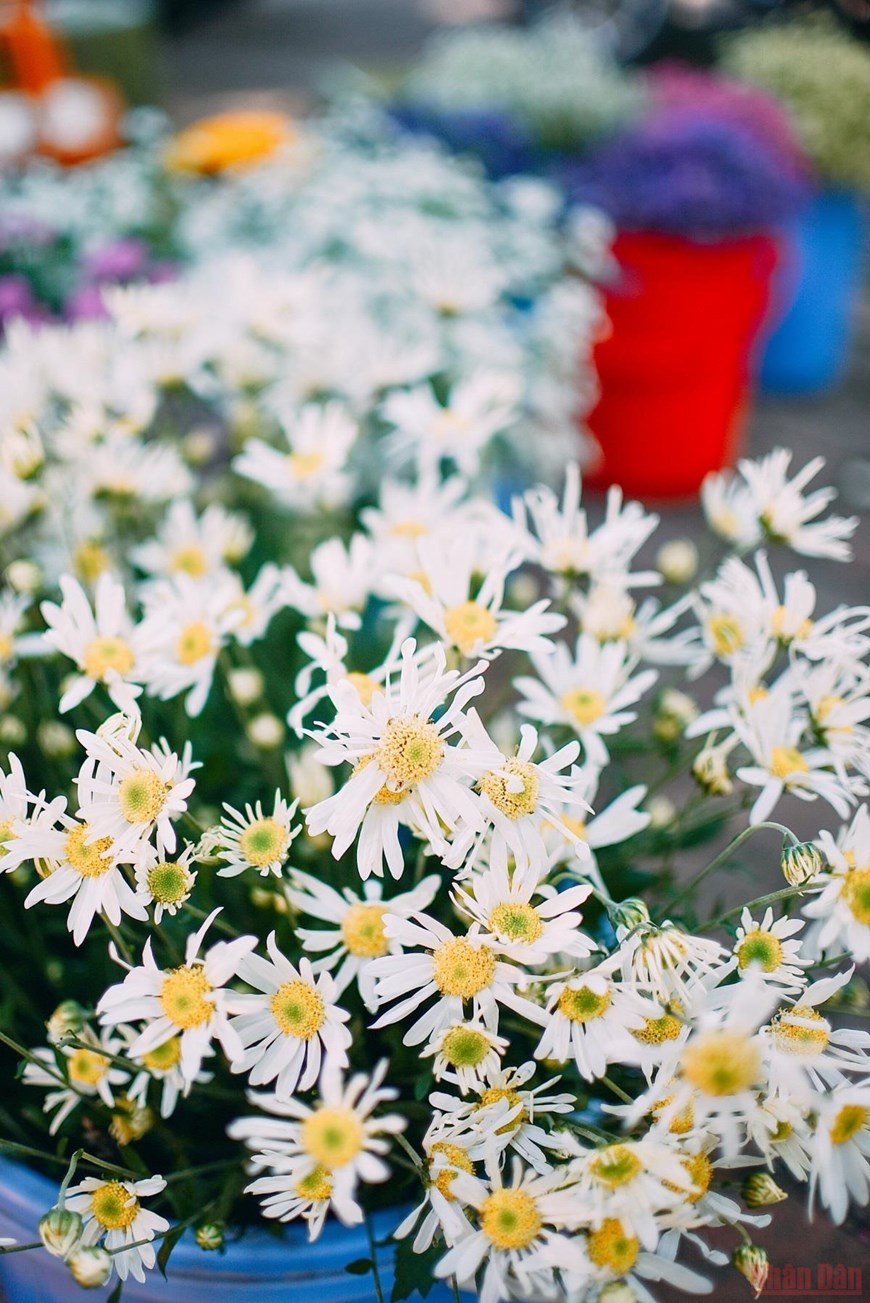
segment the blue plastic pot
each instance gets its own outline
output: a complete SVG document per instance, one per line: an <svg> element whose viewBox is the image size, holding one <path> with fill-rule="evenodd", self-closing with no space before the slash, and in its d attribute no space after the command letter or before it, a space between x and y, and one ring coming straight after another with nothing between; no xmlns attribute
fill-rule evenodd
<svg viewBox="0 0 870 1303"><path fill-rule="evenodd" d="M829 388L840 379L848 363L855 305L859 292L863 261L864 223L860 200L850 192L823 191L786 233L785 250L774 288L774 325L762 353L759 378L762 391L770 393L811 393Z"/></svg>
<svg viewBox="0 0 870 1303"><path fill-rule="evenodd" d="M123 1303L266 1303L374 1303L375 1291L371 1274L353 1275L344 1270L348 1263L371 1256L366 1227L347 1229L329 1220L318 1241L311 1245L299 1223L287 1227L281 1241L263 1230L252 1229L222 1253L201 1251L188 1231L172 1251L166 1280L156 1267L141 1285L130 1277L123 1287ZM41 1249L0 1256L0 1295L11 1303L68 1303L80 1294L63 1262ZM26 1244L38 1239L37 1224L56 1199L57 1184L17 1163L0 1160L0 1235ZM378 1250L379 1276L387 1299L393 1284L393 1249L389 1246ZM404 1213L398 1210L378 1214L372 1219L376 1240L385 1239ZM438 1284L427 1296L428 1303L453 1303L453 1288ZM116 1280L106 1287L81 1296L106 1300Z"/></svg>

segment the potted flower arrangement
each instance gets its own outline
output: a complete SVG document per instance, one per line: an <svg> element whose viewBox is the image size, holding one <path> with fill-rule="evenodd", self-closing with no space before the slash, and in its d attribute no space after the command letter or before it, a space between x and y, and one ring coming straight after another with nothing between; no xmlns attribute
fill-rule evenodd
<svg viewBox="0 0 870 1303"><path fill-rule="evenodd" d="M391 106L391 113L404 127L437 135L453 149L478 155L493 176L541 171L556 156L581 154L595 141L620 128L642 110L643 94L640 79L620 66L582 23L563 12L524 29L493 25L441 33L430 41L423 55L400 86Z"/></svg>
<svg viewBox="0 0 870 1303"><path fill-rule="evenodd" d="M5 906L0 1280L17 1303L68 1303L75 1282L126 1301L313 1297L340 1303L376 1299L648 1299L657 1281L704 1293L727 1259L707 1233L726 1227L735 1268L760 1292L769 1264L756 1240L789 1170L840 1223L868 1188L868 1034L839 1026L856 960L870 955L867 885L867 608L816 613L816 593L801 570L777 584L765 554L773 548L844 561L857 521L828 513L833 491L809 488L821 460L793 472L785 450L708 481L703 501L719 549L704 575L685 541L639 561L658 520L613 489L602 519L587 514L575 465L557 475L544 463L565 421L566 359L589 347L598 299L580 279L567 282L555 228L529 234L482 182L438 153L322 133L304 176L243 178L206 190L185 215L186 238L208 229L197 267L179 283L114 290L108 321L13 332L1 357L4 547L0 892ZM712 907L703 888L757 836L771 877ZM815 802L845 827L801 844L783 823L795 798ZM493 496L510 447L548 479L501 508ZM715 663L728 681L707 710L683 689ZM713 837L708 860L686 881L681 852ZM661 800L683 776L693 785L679 809ZM677 1260L690 1245L708 1257L699 1271ZM286 218L263 240L264 215Z"/></svg>
<svg viewBox="0 0 870 1303"><path fill-rule="evenodd" d="M696 492L707 472L732 464L741 444L756 339L768 311L771 279L778 256L777 227L800 208L808 192L806 165L783 117L770 98L708 74L664 66L649 73L650 110L643 119L602 143L585 158L561 169L560 180L569 197L600 206L617 225L614 255L620 269L606 300L612 329L595 350L602 395L588 422L604 454L590 473L595 484L620 483L630 492L659 496L679 496Z"/></svg>
<svg viewBox="0 0 870 1303"><path fill-rule="evenodd" d="M870 59L866 48L830 16L815 14L748 30L728 40L723 57L724 66L734 75L773 94L789 113L799 138L816 171L820 189L809 208L792 224L788 257L784 260L777 286L777 319L765 347L761 369L761 382L770 392L810 392L827 388L841 376L848 361L854 312L860 283L866 229L861 207L870 182L870 117L868 102Z"/></svg>

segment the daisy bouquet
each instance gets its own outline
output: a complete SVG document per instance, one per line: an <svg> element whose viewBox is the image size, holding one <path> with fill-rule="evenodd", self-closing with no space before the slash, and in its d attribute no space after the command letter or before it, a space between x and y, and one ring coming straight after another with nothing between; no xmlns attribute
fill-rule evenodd
<svg viewBox="0 0 870 1303"><path fill-rule="evenodd" d="M143 1280L188 1232L205 1252L228 1247L253 1223L356 1226L389 1209L397 1300L439 1279L488 1302L654 1298L656 1281L703 1293L729 1260L760 1290L768 1261L753 1237L795 1180L839 1222L870 1193L870 1036L840 1019L855 1002L854 963L868 956L868 607L821 612L807 575L778 565L790 553L847 560L856 521L830 513L832 490L810 487L822 463L795 468L784 450L707 481L708 556L679 539L649 553L657 518L613 489L598 513L584 504L579 467L550 464L578 400L571 369L597 321L598 295L583 279L563 280L567 248L545 224L535 234L474 177L425 148L412 162L388 142L361 158L346 139L324 143L305 182L274 200L298 219L262 256L208 258L183 282L114 293L108 322L12 333L3 364L2 855L5 1082L2 1147L59 1178L35 1242L1 1247L57 1255L81 1285ZM233 206L212 190L190 223L242 237L245 181ZM709 887L736 882L749 843L770 878L713 907ZM819 837L800 842L786 827L798 799L818 812ZM364 1297L386 1297L373 1236L372 1257L349 1267L370 1274ZM504 468L534 465L542 484L510 490ZM603 258L599 226L569 247ZM716 691L699 701L690 685L710 669Z"/></svg>

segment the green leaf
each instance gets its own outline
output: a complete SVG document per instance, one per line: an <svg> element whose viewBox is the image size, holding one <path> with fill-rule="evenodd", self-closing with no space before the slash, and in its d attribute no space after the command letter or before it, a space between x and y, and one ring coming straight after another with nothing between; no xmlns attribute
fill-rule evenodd
<svg viewBox="0 0 870 1303"><path fill-rule="evenodd" d="M437 1242L421 1253L414 1253L411 1237L398 1241L395 1259L395 1276L389 1303L400 1303L418 1292L423 1298L429 1294L435 1282L434 1269L439 1259L443 1254L443 1245Z"/></svg>
<svg viewBox="0 0 870 1303"><path fill-rule="evenodd" d="M157 1254L156 1263L165 1279L166 1277L166 1268L170 1255L176 1244L183 1235L186 1228L183 1224L171 1229L164 1237L160 1248Z"/></svg>
<svg viewBox="0 0 870 1303"><path fill-rule="evenodd" d="M124 1281L118 1279L114 1289L106 1301L106 1303L120 1303Z"/></svg>
<svg viewBox="0 0 870 1303"><path fill-rule="evenodd" d="M354 1275L365 1275L372 1271L373 1263L371 1258L362 1258L345 1265L345 1271Z"/></svg>

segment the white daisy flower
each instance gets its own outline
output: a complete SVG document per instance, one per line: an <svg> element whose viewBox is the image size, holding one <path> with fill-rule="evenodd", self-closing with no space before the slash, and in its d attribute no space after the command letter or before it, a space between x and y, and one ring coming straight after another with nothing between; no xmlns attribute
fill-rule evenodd
<svg viewBox="0 0 870 1303"><path fill-rule="evenodd" d="M237 474L262 485L281 502L289 507L309 512L318 507L335 507L345 501L352 483L346 472L348 457L358 435L358 426L341 403L333 401L323 405L311 403L298 408L281 421L288 449L276 448L257 438L248 440L242 452L233 462L233 469Z"/></svg>
<svg viewBox="0 0 870 1303"><path fill-rule="evenodd" d="M476 1099L464 1100L438 1092L430 1094L430 1103L447 1120L456 1125L484 1123L493 1112L502 1120L497 1132L502 1139L502 1147L511 1149L535 1170L542 1173L552 1170L552 1163L546 1151L571 1151L564 1132L548 1130L540 1125L542 1120L576 1112L577 1100L573 1093L546 1093L561 1080L557 1076L531 1088L527 1085L537 1070L537 1064L530 1061L517 1068L497 1066L491 1072L487 1072L475 1087Z"/></svg>
<svg viewBox="0 0 870 1303"><path fill-rule="evenodd" d="M355 533L347 546L337 537L330 538L313 548L308 559L313 582L304 582L293 567L286 567L282 573L282 602L309 619L321 619L332 613L341 628L358 629L361 624L361 614L367 603L375 580L372 543L364 534Z"/></svg>
<svg viewBox="0 0 870 1303"><path fill-rule="evenodd" d="M113 1033L104 1030L97 1034L85 1025L76 1035L77 1045L61 1044L56 1048L40 1047L32 1052L40 1064L31 1060L25 1063L21 1079L26 1083L48 1090L43 1107L45 1113L54 1115L49 1126L49 1134L54 1135L66 1119L83 1100L98 1098L109 1110L114 1107L116 1090L128 1084L131 1074L115 1064L114 1057L124 1054L125 1041Z"/></svg>
<svg viewBox="0 0 870 1303"><path fill-rule="evenodd" d="M149 1090L153 1082L158 1083L160 1090L159 1112L162 1118L169 1118L174 1112L179 1099L187 1096L193 1086L210 1082L213 1074L203 1071L198 1072L193 1079L185 1078L181 1063L181 1038L176 1034L151 1050L131 1058L131 1067L136 1071L125 1092L130 1101L143 1108L147 1106Z"/></svg>
<svg viewBox="0 0 870 1303"><path fill-rule="evenodd" d="M660 1235L659 1214L668 1212L680 1203L692 1189L693 1181L674 1146L650 1139L621 1141L594 1149L584 1149L570 1164L571 1179L575 1186L575 1196L583 1210L583 1215L593 1229L600 1229L606 1220L615 1219L648 1250L655 1249Z"/></svg>
<svg viewBox="0 0 870 1303"><path fill-rule="evenodd" d="M395 578L389 590L404 601L446 646L455 648L464 658L484 657L491 659L504 650L518 650L547 656L553 649L551 636L566 625L566 617L548 610L550 604L547 599L538 600L521 611L505 608L505 584L507 576L518 565L520 558L516 553L506 556L501 563L488 565L482 584L475 584L477 571L473 527L447 534L443 531L418 543L419 566L412 579Z"/></svg>
<svg viewBox="0 0 870 1303"><path fill-rule="evenodd" d="M814 879L812 885L822 887L821 893L814 899L802 905L802 914L815 921L806 941L815 954L835 950L847 953L859 964L870 960L870 812L865 804L857 810L852 822L843 828L836 840L827 831L820 834L820 846L829 866L827 872Z"/></svg>
<svg viewBox="0 0 870 1303"><path fill-rule="evenodd" d="M227 865L217 871L219 877L235 877L249 869L256 870L263 878L272 875L279 877L293 841L301 830L301 824L292 825L299 801L288 802L281 795L280 790L276 790L272 813L266 816L259 800L254 807L247 803L244 813L225 803L223 808L227 813L215 834L216 853Z"/></svg>
<svg viewBox="0 0 870 1303"><path fill-rule="evenodd" d="M463 475L472 476L477 472L481 456L492 438L512 425L517 420L519 391L515 376L480 370L470 377L455 383L445 404L441 405L430 386L392 393L383 404L383 417L397 429L390 440L390 448L398 457L413 461L420 478L436 477L444 461L454 464Z"/></svg>
<svg viewBox="0 0 870 1303"><path fill-rule="evenodd" d="M81 945L96 915L103 914L115 926L119 926L123 914L144 921L147 916L144 900L129 884L121 866L131 861L110 835L99 836L87 822L72 818L65 813L66 801L61 797L49 802L37 801L28 821L13 824L14 835L0 864L0 870L11 870L28 861L34 861L43 875L25 898L25 909L43 901L49 904L63 904L72 900L67 923L76 945ZM146 858L154 852L143 848L142 855Z"/></svg>
<svg viewBox="0 0 870 1303"><path fill-rule="evenodd" d="M335 1068L347 1067L347 1050L353 1038L345 1025L351 1016L335 1003L337 994L333 980L326 971L315 976L309 959L302 957L298 969L278 950L274 931L265 942L269 960L252 953L245 956L239 964L238 977L262 994L240 995L234 1000L239 1011L229 1022L244 1048L244 1056L232 1064L233 1073L248 1073L251 1086L263 1086L275 1081L274 1092L278 1100L288 1100L296 1091L310 1090L319 1077L322 1063Z"/></svg>
<svg viewBox="0 0 870 1303"><path fill-rule="evenodd" d="M547 861L547 851L543 835L545 827L563 819L566 808L585 815L589 807L578 789L583 783L581 772L573 766L581 747L577 741L569 743L544 760L535 763L532 758L538 747L538 731L530 725L522 725L520 745L515 756L506 759L483 725L473 708L467 713L460 727L467 744L479 757L487 757L487 767L476 780L477 801L483 827L461 830L444 862L454 868L462 866L467 873L474 867L486 841L489 865L505 877L511 859L519 874L524 876L533 864L539 870ZM585 858L586 847L578 838L574 847L579 858ZM569 826L563 823L566 836L570 836Z"/></svg>
<svg viewBox="0 0 870 1303"><path fill-rule="evenodd" d="M793 939L806 925L803 921L783 917L775 921L772 907L766 910L760 922L753 920L749 908L743 908L730 960L723 971L735 970L742 979L750 972L757 973L765 981L784 991L799 992L806 984L805 969L810 961L801 958L801 941Z"/></svg>
<svg viewBox="0 0 870 1303"><path fill-rule="evenodd" d="M726 955L724 948L715 940L693 935L666 919L661 925L641 922L631 927L621 923L617 928L623 977L648 992L656 999L666 1003L675 999L686 1003L690 1002L698 989L721 975Z"/></svg>
<svg viewBox="0 0 870 1303"><path fill-rule="evenodd" d="M419 544L423 539L438 534L448 538L452 531L465 525L475 513L492 510L489 503L461 502L468 490L467 483L459 476L451 476L443 480L427 476L413 485L389 478L380 481L377 506L363 508L360 513L361 523L374 544L377 561L376 569L380 575L410 578L421 571ZM388 598L393 593L379 587L378 591Z"/></svg>
<svg viewBox="0 0 870 1303"><path fill-rule="evenodd" d="M643 1027L647 1006L631 985L615 979L613 974L620 964L620 956L618 952L595 967L565 981L555 982L550 988L546 1012L539 1020L544 1029L534 1057L563 1063L573 1059L581 1076L588 1081L603 1076L611 1062L632 1062L636 1057L636 1049L630 1035L632 1031Z"/></svg>
<svg viewBox="0 0 870 1303"><path fill-rule="evenodd" d="M817 1192L835 1224L843 1225L850 1201L863 1208L870 1200L870 1085L840 1086L817 1101L810 1185L810 1207Z"/></svg>
<svg viewBox="0 0 870 1303"><path fill-rule="evenodd" d="M443 1080L455 1084L464 1096L471 1090L482 1090L487 1079L498 1072L501 1066L501 1057L509 1047L509 1041L488 1030L483 1024L473 1020L458 1023L437 1032L421 1054L421 1058L433 1057L432 1069L435 1080Z"/></svg>
<svg viewBox="0 0 870 1303"><path fill-rule="evenodd" d="M531 1171L524 1174L517 1163L510 1185L504 1185L497 1169L491 1169L488 1183L464 1171L457 1172L450 1187L456 1198L475 1209L477 1226L470 1224L436 1266L435 1273L438 1278L454 1278L460 1288L476 1289L479 1303L498 1303L501 1299L515 1297L557 1297L556 1270L585 1274L585 1254L577 1241L558 1231L576 1216L577 1207L572 1191L558 1188L565 1178L558 1172L542 1176Z"/></svg>
<svg viewBox="0 0 870 1303"><path fill-rule="evenodd" d="M337 711L333 724L313 735L321 744L320 759L329 766L349 762L354 766L352 775L334 795L305 811L308 830L313 837L327 831L334 839L333 854L338 859L358 837L357 862L361 877L382 876L385 860L393 877L400 878L405 868L398 832L401 823L420 831L437 849L445 846L442 824L451 832L463 821L473 827L480 825L480 816L467 784L476 758L468 748L456 746L447 740L460 732L465 704L484 689L480 663L466 674L446 670L445 650L438 645L422 671L413 638L403 643L398 681L392 675L365 707L353 685L339 683L329 692ZM431 717L453 697L436 720Z"/></svg>
<svg viewBox="0 0 870 1303"><path fill-rule="evenodd" d="M78 729L77 737L87 754L76 781L79 803L78 817L88 823L94 838L110 838L117 854L136 858L138 848L154 835L159 853L165 858L175 850L176 836L172 822L186 812L188 798L196 785L190 771L201 766L192 760L191 745L187 742L180 757L170 750L165 738L149 750L139 747L131 734L138 733L138 720L125 721L119 726L113 717L96 733Z"/></svg>
<svg viewBox="0 0 870 1303"><path fill-rule="evenodd" d="M759 460L740 459L738 469L744 480L759 527L764 537L784 543L795 551L804 555L847 561L852 555L848 542L858 526L858 517L830 516L820 521L816 519L837 495L833 488L817 489L805 496L804 489L826 463L823 457L812 458L791 480L788 476L793 454L790 450L779 448Z"/></svg>
<svg viewBox="0 0 870 1303"><path fill-rule="evenodd" d="M580 884L562 891L538 883L537 874L516 869L511 873L505 863L498 867L494 863L474 874L463 887L458 885L453 892L458 910L479 924L483 934L491 940L495 951L528 968L539 966L560 955L584 960L597 949L596 943L581 930L582 915L577 909L593 891L590 884Z"/></svg>
<svg viewBox="0 0 870 1303"><path fill-rule="evenodd" d="M332 972L338 997L355 981L365 1006L373 1010L375 982L370 970L372 960L387 955L402 954L401 942L387 933L386 918L391 917L407 919L429 907L441 883L437 875L429 875L410 891L382 900L382 882L370 878L364 885L362 896L345 887L341 893L314 877L293 868L285 893L291 905L301 913L323 921L331 926L316 929L297 927L296 934L306 952L320 955L313 962L313 970Z"/></svg>
<svg viewBox="0 0 870 1303"><path fill-rule="evenodd" d="M41 603L41 611L48 627L44 637L45 643L74 660L79 671L61 698L58 709L64 714L85 699L98 683L103 683L118 709L132 710L135 697L142 691L139 686L141 666L138 633L127 613L125 589L112 575L103 572L97 580L93 609L81 585L69 575L60 576L60 585L63 599L60 605L50 602Z"/></svg>
<svg viewBox="0 0 870 1303"><path fill-rule="evenodd" d="M167 1184L161 1176L154 1176L142 1180L132 1181L116 1179L106 1180L87 1178L66 1192L65 1206L83 1217L84 1225L81 1243L87 1245L102 1243L111 1256L113 1266L122 1282L131 1276L138 1281L145 1282L145 1269L152 1269L156 1262L156 1252L150 1241L169 1230L170 1224L167 1219L142 1207L140 1200L160 1193Z"/></svg>
<svg viewBox="0 0 870 1303"><path fill-rule="evenodd" d="M186 844L179 853L173 852L173 859L141 859L135 866L136 883L141 898L154 906L153 921L159 925L165 913L173 917L189 899L196 881L197 873L191 866L196 860L199 848L193 844Z"/></svg>
<svg viewBox="0 0 870 1303"><path fill-rule="evenodd" d="M817 980L800 992L793 1003L780 1009L761 1033L767 1056L771 1092L777 1091L796 1101L811 1101L812 1092L824 1093L847 1082L849 1073L867 1072L870 1033L849 1028L837 1028L816 1008L829 1000L848 983L854 972L853 967L839 974Z"/></svg>
<svg viewBox="0 0 870 1303"><path fill-rule="evenodd" d="M123 1022L145 1024L129 1047L130 1057L142 1056L158 1048L175 1036L180 1040L180 1071L185 1082L193 1082L200 1070L203 1058L212 1053L211 1044L216 1038L231 1064L243 1057L244 1047L230 1024L230 1015L243 1011L238 995L225 985L237 975L241 960L255 948L257 941L254 936L244 936L230 942L218 941L200 959L199 952L207 931L221 910L215 909L196 933L186 939L184 964L165 970L159 969L153 957L150 938L145 944L142 965L130 969L122 982L109 988L100 999L97 1008L103 1026L116 1026Z"/></svg>
<svg viewBox="0 0 870 1303"><path fill-rule="evenodd" d="M356 1199L358 1183L382 1183L390 1178L390 1169L383 1159L390 1149L389 1137L405 1130L405 1120L396 1114L375 1116L375 1110L383 1103L396 1097L396 1090L382 1085L388 1064L382 1060L370 1076L358 1073L345 1082L339 1072L324 1072L320 1084L320 1097L313 1107L294 1099L279 1101L273 1096L250 1095L250 1101L274 1116L255 1116L236 1119L227 1130L232 1139L244 1141L253 1151L252 1170L272 1173L250 1183L245 1192L263 1196L262 1215L287 1222L302 1215L308 1222L310 1240L318 1237L327 1211L331 1209L345 1226L363 1222L363 1211Z"/></svg>
<svg viewBox="0 0 870 1303"><path fill-rule="evenodd" d="M244 647L249 647L265 635L274 615L286 605L284 586L284 574L278 566L270 561L259 568L251 587L245 589L240 578L233 572L227 572L224 580L226 605L224 615L228 623L232 640Z"/></svg>
<svg viewBox="0 0 870 1303"><path fill-rule="evenodd" d="M623 641L613 641L602 645L591 634L580 634L573 658L566 644L558 643L553 653L547 657L531 656L538 678L522 676L514 681L524 698L517 707L521 714L547 725L565 724L577 733L583 746L585 762L600 767L610 759L602 737L612 735L636 718L636 712L630 710L658 677L653 669L633 675L634 660Z"/></svg>
<svg viewBox="0 0 870 1303"><path fill-rule="evenodd" d="M491 941L481 935L478 924L473 924L467 934L458 936L429 915L417 914L411 921L390 916L386 921L387 933L407 948L416 947L418 952L380 958L372 961L371 972L376 981L375 996L378 1006L400 1000L372 1024L373 1029L400 1022L434 996L436 1002L407 1028L402 1039L406 1045L416 1045L465 1018L465 1003L471 1001L473 1018L482 1020L488 1030L497 1031L500 1003L533 1022L542 1022L543 1011L513 989L528 982L525 972L496 958Z"/></svg>
<svg viewBox="0 0 870 1303"><path fill-rule="evenodd" d="M575 770L576 793L594 813L588 820L570 813L562 813L558 820L542 828L550 868L567 863L574 873L590 877L600 890L605 891L595 853L597 849L618 844L632 837L649 825L650 813L640 807L646 796L647 788L642 785L633 786L622 792L601 809L596 803L601 771L598 767L586 765ZM588 857L578 862L577 851L578 842L583 843L589 851Z"/></svg>
<svg viewBox="0 0 870 1303"><path fill-rule="evenodd" d="M227 563L236 563L246 556L253 542L253 533L246 516L227 511L219 504L211 502L199 516L188 499L180 499L170 505L153 538L131 550L130 558L139 569L152 576L170 577L177 573L184 573L197 580L222 572Z"/></svg>
<svg viewBox="0 0 870 1303"><path fill-rule="evenodd" d="M13 752L9 752L8 761L8 774L0 768L0 856L5 856L17 834L15 830L16 826L26 822L30 803L26 778L19 759ZM5 862L0 857L0 872Z"/></svg>
<svg viewBox="0 0 870 1303"><path fill-rule="evenodd" d="M866 777L870 777L870 729L866 722L870 717L870 678L864 666L852 661L846 663L832 659L809 668L799 662L793 663L793 673L799 690L806 702L810 725L815 735L829 753L836 772L844 779L850 767Z"/></svg>

